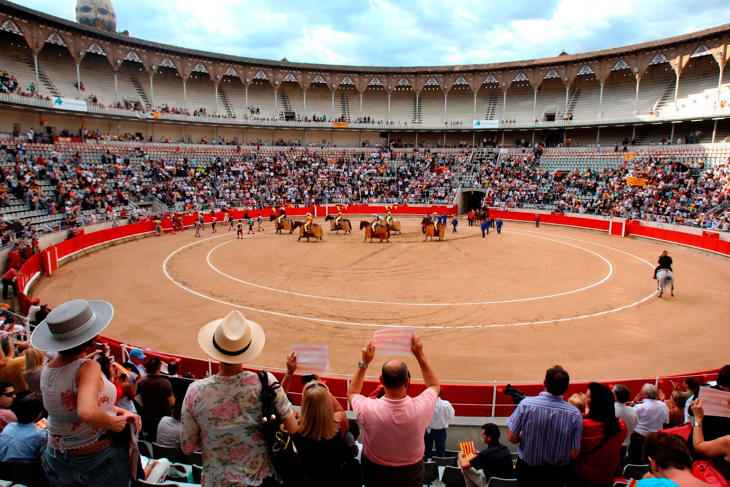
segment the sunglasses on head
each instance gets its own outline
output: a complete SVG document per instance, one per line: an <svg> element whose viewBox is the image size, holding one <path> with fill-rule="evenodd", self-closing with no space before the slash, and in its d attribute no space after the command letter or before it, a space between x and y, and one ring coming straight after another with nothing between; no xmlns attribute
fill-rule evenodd
<svg viewBox="0 0 730 487"><path fill-rule="evenodd" d="M9 391L11 392L6 392L0 393L0 396L11 397L13 397L15 395L15 391Z"/></svg>

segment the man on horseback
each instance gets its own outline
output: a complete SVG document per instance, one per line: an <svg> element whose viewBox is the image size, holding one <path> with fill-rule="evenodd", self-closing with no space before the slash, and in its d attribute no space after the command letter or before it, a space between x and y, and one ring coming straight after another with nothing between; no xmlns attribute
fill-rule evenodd
<svg viewBox="0 0 730 487"><path fill-rule="evenodd" d="M668 255L668 251L664 250L660 256L658 260L658 265L655 269L653 278L656 280L657 278L657 272L661 269L666 269L672 272L672 265L673 261L671 257Z"/></svg>
<svg viewBox="0 0 730 487"><path fill-rule="evenodd" d="M342 209L343 208L339 205L336 206L337 210L337 214L334 221L335 221L335 229L339 229L340 227L340 223L343 217Z"/></svg>
<svg viewBox="0 0 730 487"><path fill-rule="evenodd" d="M284 207L282 206L279 210L277 218L277 225L280 227L282 223L282 221L285 217L286 215L286 211Z"/></svg>
<svg viewBox="0 0 730 487"><path fill-rule="evenodd" d="M373 220L371 223L371 228L373 232L375 232L378 225L379 227L381 219L377 214L373 214L374 219Z"/></svg>
<svg viewBox="0 0 730 487"><path fill-rule="evenodd" d="M313 223L313 217L311 213L307 213L306 216L304 224L304 232L307 233L311 233L311 231Z"/></svg>
<svg viewBox="0 0 730 487"><path fill-rule="evenodd" d="M386 206L387 213L386 214L385 218L386 226L391 226L393 222L393 217L391 213L391 210L389 206Z"/></svg>

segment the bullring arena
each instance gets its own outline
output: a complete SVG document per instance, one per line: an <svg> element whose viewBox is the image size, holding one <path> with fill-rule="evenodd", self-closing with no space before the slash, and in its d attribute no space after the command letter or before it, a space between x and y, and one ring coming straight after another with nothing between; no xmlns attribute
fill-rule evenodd
<svg viewBox="0 0 730 487"><path fill-rule="evenodd" d="M221 223L215 235L207 225L197 240L192 229L177 234L143 238L81 256L35 286L34 294L44 296L52 307L78 295L110 300L115 306L115 319L106 334L125 343L140 344L167 354L203 357L194 339L201 324L236 307L267 330L267 347L251 366L281 369L291 344L326 344L330 352L330 372L334 375L351 374L363 346L378 328L412 326L422 338L436 369L445 382L538 381L547 364L562 363L576 379L612 379L674 374L709 369L725 360L730 343L726 297L730 287L730 268L725 257L675 245L572 228L507 221L500 235L494 230L483 240L478 226L469 227L463 219L453 235L450 224L444 240L424 242L418 218L405 218L402 235L392 234L390 243L363 242L362 231L349 234L326 232L323 241L298 241L296 234L276 234L266 221L264 231L240 240ZM651 275L657 257L665 247L675 259L676 296L658 298Z"/></svg>
<svg viewBox="0 0 730 487"><path fill-rule="evenodd" d="M730 272L730 24L636 44L536 59L452 66L352 66L258 59L185 48L133 37L89 14L72 21L3 0L0 8L0 258L21 266L16 295L4 300L24 319L34 297L54 307L72 298L107 299L115 306L115 317L105 334L119 360L132 345L169 359L181 357L181 370L200 378L216 370L196 346L196 333L202 324L236 309L266 329L267 347L250 366L283 373L285 355L293 344L328 345L330 387L342 404L361 349L376 330L410 327L420 336L440 378L450 387L459 417L505 417L513 410L503 387L510 381L531 395L539 391L546 366L564 364L573 379L570 392L584 391L587 380L624 381L635 393L647 379L669 394L672 381L689 374L706 383L727 360L730 339L727 301ZM275 234L267 217L263 231L238 240L222 222L214 235L208 223L198 239L191 226L201 211L209 223L213 207L220 223L225 211L269 213L283 205L298 221L310 210L325 229L323 241L297 241L296 235ZM387 242L364 242L359 222L384 213L384 204L396 205L404 228ZM657 297L652 271L663 249L675 259L676 295ZM459 217L458 233L448 223L444 240L423 242L419 219L433 211ZM479 226L467 226L466 212L487 209L505 221L503 232L482 238ZM348 205L353 234L332 234L323 216L340 204ZM186 231L153 236L156 218L168 229L171 215L184 215ZM366 389L375 387L377 373L370 368Z"/></svg>

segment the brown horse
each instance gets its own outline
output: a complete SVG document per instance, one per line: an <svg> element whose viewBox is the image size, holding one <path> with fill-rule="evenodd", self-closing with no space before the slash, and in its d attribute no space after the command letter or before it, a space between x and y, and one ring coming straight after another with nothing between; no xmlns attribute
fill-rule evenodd
<svg viewBox="0 0 730 487"><path fill-rule="evenodd" d="M438 235L438 239L439 241L443 240L445 233L445 225L441 224L436 226L434 224L430 218L424 218L421 223L425 231L425 235L424 242L430 237L432 241L435 235Z"/></svg>
<svg viewBox="0 0 730 487"><path fill-rule="evenodd" d="M310 237L321 240L323 239L323 233L321 225L314 223L312 223L310 231L306 232L304 228L304 222L300 221L295 221L292 228L299 228L300 232L299 240L304 237L309 241Z"/></svg>
<svg viewBox="0 0 730 487"><path fill-rule="evenodd" d="M335 222L336 217L332 215L328 215L325 217L325 221L330 221L331 231L334 231L338 233L339 230L343 230L346 233L351 233L352 228L350 220L343 218L337 226Z"/></svg>
<svg viewBox="0 0 730 487"><path fill-rule="evenodd" d="M388 225L388 230L391 232L396 232L401 233L401 225L400 221L393 219L390 225Z"/></svg>
<svg viewBox="0 0 730 487"><path fill-rule="evenodd" d="M382 225L377 225L375 231L372 230L371 222L366 221L361 221L360 226L360 230L365 229L365 235L364 242L368 239L372 242L372 238L378 238L381 242L385 241L389 242L390 232L386 226Z"/></svg>
<svg viewBox="0 0 730 487"><path fill-rule="evenodd" d="M279 223L277 216L272 214L268 219L275 222L276 233L281 233L282 230L288 230L290 234L293 232L294 227L290 218L286 217Z"/></svg>

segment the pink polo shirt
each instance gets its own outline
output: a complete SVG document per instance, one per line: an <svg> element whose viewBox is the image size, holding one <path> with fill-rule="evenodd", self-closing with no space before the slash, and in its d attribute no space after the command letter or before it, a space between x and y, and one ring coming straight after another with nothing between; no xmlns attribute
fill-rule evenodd
<svg viewBox="0 0 730 487"><path fill-rule="evenodd" d="M360 395L353 397L351 403L357 419L363 427L363 454L371 461L377 464L387 466L397 466L410 465L422 460L424 453L424 433L433 415L437 396L433 389L426 389L415 398L407 397L397 400L393 400L385 398L373 399Z"/></svg>

